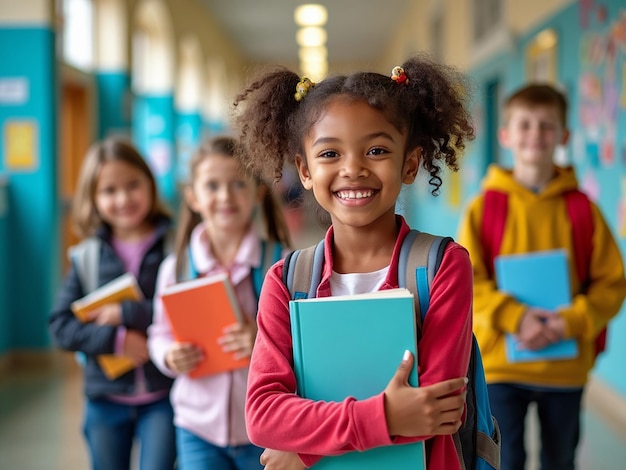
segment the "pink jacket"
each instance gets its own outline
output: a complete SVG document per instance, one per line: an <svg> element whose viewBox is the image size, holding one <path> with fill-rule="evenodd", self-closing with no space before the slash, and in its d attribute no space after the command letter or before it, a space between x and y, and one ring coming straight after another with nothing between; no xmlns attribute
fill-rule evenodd
<svg viewBox="0 0 626 470"><path fill-rule="evenodd" d="M193 379L186 375L178 375L166 367L164 361L167 352L174 341L170 324L165 314L163 305L159 294L167 286L175 283L175 257L172 255L164 260L159 271L154 302L154 320L148 331L148 345L151 359L164 374L176 378L171 393L171 399L175 415L174 424L191 432L217 446L249 444L244 421L244 406L248 372L246 368L224 373ZM253 318L256 312L256 298L250 275L251 267L261 265L260 238L251 230L243 239L230 273L231 280L233 284L242 310L248 317ZM190 245L194 265L202 275L213 274L224 270L210 252L203 225L198 225L192 232Z"/></svg>
<svg viewBox="0 0 626 470"><path fill-rule="evenodd" d="M342 403L316 402L296 396L296 380L294 375L288 303L290 296L281 279L283 266L282 260L268 272L261 295L257 320L259 328L251 361L246 408L246 423L251 440L257 445L278 450L298 452L305 465L312 466L323 455L335 455L354 450L361 451L380 446L413 441L426 440L428 470L452 470L460 468L452 436L422 436L410 438L389 437L385 417L383 392L366 400L345 399ZM431 300L418 347L420 385L427 385L466 374L471 351L472 311L472 271L467 250L455 243L449 243L440 267L431 287ZM400 216L401 226L387 277L381 290L398 287L397 270L401 242L410 229ZM333 232L331 227L326 236L325 264L317 297L331 296L329 280L332 270L332 248Z"/></svg>

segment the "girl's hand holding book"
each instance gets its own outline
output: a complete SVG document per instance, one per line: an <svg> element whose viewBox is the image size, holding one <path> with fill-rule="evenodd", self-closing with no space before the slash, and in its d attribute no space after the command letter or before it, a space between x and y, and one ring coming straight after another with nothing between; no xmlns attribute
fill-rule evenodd
<svg viewBox="0 0 626 470"><path fill-rule="evenodd" d="M195 345L188 343L181 343L175 342L166 354L165 361L166 366L173 371L180 374L185 374L190 372L195 369L204 358L203 351Z"/></svg>
<svg viewBox="0 0 626 470"><path fill-rule="evenodd" d="M458 430L461 425L461 419L465 406L467 377L463 377L446 380L427 386L413 387L407 382L414 360L412 354L407 351L396 373L385 389L385 415L390 436L403 436L407 437L418 436L447 435L452 434Z"/></svg>
<svg viewBox="0 0 626 470"><path fill-rule="evenodd" d="M244 323L237 323L229 326L224 329L224 336L218 339L218 343L221 344L224 352L233 352L236 359L240 359L250 357L256 336L257 330L256 322L246 322Z"/></svg>
<svg viewBox="0 0 626 470"><path fill-rule="evenodd" d="M90 311L87 315L89 321L92 321L98 325L102 325L117 326L121 325L122 317L122 308L120 303L109 303Z"/></svg>
<svg viewBox="0 0 626 470"><path fill-rule="evenodd" d="M265 470L305 470L305 466L295 452L287 452L270 449L265 449L260 458L260 462L265 468Z"/></svg>
<svg viewBox="0 0 626 470"><path fill-rule="evenodd" d="M147 346L147 340L145 335L139 331L131 330L127 330L124 337L123 354L129 358L138 366L148 362L149 358Z"/></svg>

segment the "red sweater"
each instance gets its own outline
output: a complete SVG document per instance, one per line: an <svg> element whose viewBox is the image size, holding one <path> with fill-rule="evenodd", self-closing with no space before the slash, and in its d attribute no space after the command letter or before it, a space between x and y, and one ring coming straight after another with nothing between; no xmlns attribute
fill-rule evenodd
<svg viewBox="0 0 626 470"><path fill-rule="evenodd" d="M258 332L250 366L246 407L247 430L251 441L262 447L285 451L297 452L305 465L309 468L323 456L336 455L355 450L362 451L385 445L426 440L428 470L454 470L460 468L452 436L389 437L385 416L383 392L365 400L346 399L339 403L307 400L296 395L296 380L293 369L292 345L288 303L291 296L282 281L283 262L279 261L268 273L261 293L258 315ZM424 323L418 349L420 385L427 385L451 378L466 376L471 351L472 311L472 271L467 250L455 243L449 243L437 274L432 282L430 307ZM410 228L400 216L401 225L387 276L381 290L398 287L397 270L401 243ZM326 235L325 264L317 294L318 298L331 296L329 281L332 270L332 248L333 232L331 228Z"/></svg>

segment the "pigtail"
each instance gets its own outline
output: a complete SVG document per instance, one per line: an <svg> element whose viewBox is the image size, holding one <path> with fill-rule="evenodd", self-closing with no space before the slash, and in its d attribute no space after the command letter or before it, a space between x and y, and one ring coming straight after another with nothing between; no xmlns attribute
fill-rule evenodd
<svg viewBox="0 0 626 470"><path fill-rule="evenodd" d="M402 92L406 91L407 98L404 103L410 116L409 123L409 137L408 148L422 147L422 166L430 175L430 184L435 187L432 192L436 196L442 183L440 163L444 164L453 171L458 171L458 160L464 149L467 141L474 139L475 135L471 117L466 107L470 87L465 76L452 67L436 63L424 56L419 56L409 60L402 65L409 80L406 85L399 85Z"/></svg>
<svg viewBox="0 0 626 470"><path fill-rule="evenodd" d="M174 252L176 259L175 270L176 280L185 279L188 268L188 248L190 244L191 234L196 226L202 222L202 218L199 214L192 210L187 201L187 191L191 191L191 187L195 179L198 166L211 151L207 142L203 142L195 151L189 161L189 179L183 191L179 213L179 217L176 230L174 245Z"/></svg>
<svg viewBox="0 0 626 470"><path fill-rule="evenodd" d="M264 222L266 229L268 240L278 242L285 248L291 248L292 246L288 228L282 207L274 192L264 183L260 183L266 186L266 191L261 204L262 208Z"/></svg>
<svg viewBox="0 0 626 470"><path fill-rule="evenodd" d="M241 159L253 174L259 174L269 181L277 181L281 179L284 161L291 161L293 153L290 147L292 117L298 109L299 104L294 95L299 79L298 75L284 68L279 68L274 71L261 76L236 97L234 102L235 114L234 121L238 128L242 150Z"/></svg>
<svg viewBox="0 0 626 470"><path fill-rule="evenodd" d="M201 223L201 217L191 209L183 198L180 209L179 220L177 227L175 238L174 252L176 257L176 265L175 267L176 279L184 279L188 268L188 254L187 252L190 242L191 233L196 226Z"/></svg>

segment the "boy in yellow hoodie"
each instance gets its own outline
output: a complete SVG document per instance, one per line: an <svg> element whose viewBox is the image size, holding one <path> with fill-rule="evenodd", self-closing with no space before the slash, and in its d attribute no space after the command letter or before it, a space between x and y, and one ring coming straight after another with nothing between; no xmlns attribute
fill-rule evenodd
<svg viewBox="0 0 626 470"><path fill-rule="evenodd" d="M581 396L595 359L595 337L619 311L626 293L626 282L621 253L597 205L588 202L593 227L586 285L581 285L576 272L572 224L567 208L566 193L579 189L573 168L556 166L553 160L556 148L567 143L569 133L566 125L567 101L563 94L550 85L532 84L515 91L505 102L503 127L499 131L500 144L512 151L514 167L510 170L491 165L483 182L483 192L471 202L460 226L458 241L468 249L474 269L474 330L481 349L493 414L499 422L502 436L502 470L523 470L525 465L524 432L525 417L530 403L536 402L541 428L541 469L575 469L575 453L579 441ZM512 297L498 290L489 252L488 227L483 226L485 194L490 191L505 194L506 212L499 252L490 255L506 255L564 248L568 252L572 301L571 306L551 312L521 304ZM578 344L578 356L574 359L508 363L505 351L505 334L515 334L525 348L537 350L562 339L575 338Z"/></svg>

